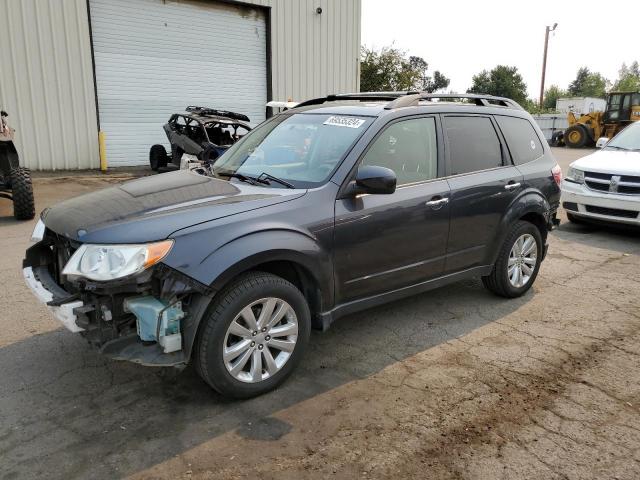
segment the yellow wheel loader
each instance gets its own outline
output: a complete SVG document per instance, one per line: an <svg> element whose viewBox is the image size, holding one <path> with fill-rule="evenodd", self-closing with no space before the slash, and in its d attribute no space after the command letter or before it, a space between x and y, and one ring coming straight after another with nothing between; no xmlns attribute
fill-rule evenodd
<svg viewBox="0 0 640 480"><path fill-rule="evenodd" d="M598 111L580 115L569 112L568 117L569 127L564 131L563 140L568 147L579 148L594 145L597 140L602 137L611 138L631 122L640 121L640 92L613 92L608 95L606 111L602 112Z"/></svg>

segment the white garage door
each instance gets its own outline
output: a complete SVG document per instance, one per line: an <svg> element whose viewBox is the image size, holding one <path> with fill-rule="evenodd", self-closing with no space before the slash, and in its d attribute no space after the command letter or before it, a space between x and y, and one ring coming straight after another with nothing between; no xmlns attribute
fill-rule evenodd
<svg viewBox="0 0 640 480"><path fill-rule="evenodd" d="M267 91L266 40L265 15L261 10L209 1L133 0L90 0L90 5L100 125L106 136L108 166L148 165L149 147L157 142L169 146L162 127L172 113L184 110L187 105L199 105L234 111L248 115L254 125L264 120Z"/></svg>

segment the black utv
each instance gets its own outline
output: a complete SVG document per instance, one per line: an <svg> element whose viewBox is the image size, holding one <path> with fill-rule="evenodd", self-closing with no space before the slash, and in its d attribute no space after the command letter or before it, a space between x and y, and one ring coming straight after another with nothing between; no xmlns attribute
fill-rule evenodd
<svg viewBox="0 0 640 480"><path fill-rule="evenodd" d="M160 144L153 145L150 150L149 158L151 169L155 171L175 170L180 168L184 153L190 156L190 160L207 164L214 161L232 145L252 129L248 124L250 120L247 116L239 113L198 106L187 106L184 113L173 114L163 127L171 146L171 154L168 154L164 146Z"/></svg>
<svg viewBox="0 0 640 480"><path fill-rule="evenodd" d="M4 111L0 111L0 197L6 198L13 201L14 207L14 217L19 220L28 220L34 218L35 214L34 199L30 171L26 168L19 166L19 157L13 141L14 135L14 130L7 124L6 119L9 115Z"/></svg>

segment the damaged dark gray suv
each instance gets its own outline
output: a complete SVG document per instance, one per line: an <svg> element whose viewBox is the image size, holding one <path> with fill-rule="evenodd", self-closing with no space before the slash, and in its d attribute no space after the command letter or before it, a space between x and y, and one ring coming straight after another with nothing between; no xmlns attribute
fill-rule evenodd
<svg viewBox="0 0 640 480"><path fill-rule="evenodd" d="M206 382L224 395L243 398L267 392L283 382L301 360L312 328L326 329L337 317L470 277L481 277L486 287L502 297L519 297L532 286L547 250L547 233L556 222L561 172L533 119L512 100L482 95L433 95L417 93L363 93L331 96L307 101L262 123L222 155L207 171L182 171L144 178L62 202L42 213L23 264L27 284L67 328L82 335L109 357L154 366L183 366L191 362Z"/></svg>

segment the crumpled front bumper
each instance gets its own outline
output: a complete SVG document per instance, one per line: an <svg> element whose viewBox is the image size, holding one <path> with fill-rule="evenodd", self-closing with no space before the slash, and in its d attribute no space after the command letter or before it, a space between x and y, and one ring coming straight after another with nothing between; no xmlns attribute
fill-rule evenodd
<svg viewBox="0 0 640 480"><path fill-rule="evenodd" d="M70 295L59 287L53 289L51 285L45 286L41 280L37 272L31 267L24 267L23 273L26 283L30 288L35 296L43 303L45 303L55 318L59 320L69 331L76 333L85 330L76 324L77 317L73 310L83 306L83 302L79 300L75 300L58 305L50 305L51 301L62 300Z"/></svg>

